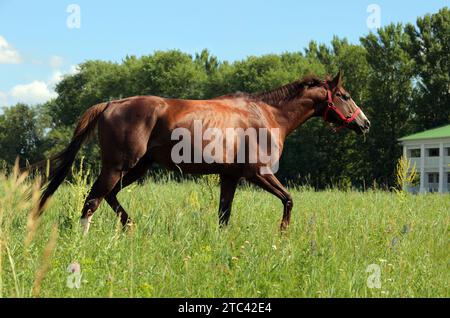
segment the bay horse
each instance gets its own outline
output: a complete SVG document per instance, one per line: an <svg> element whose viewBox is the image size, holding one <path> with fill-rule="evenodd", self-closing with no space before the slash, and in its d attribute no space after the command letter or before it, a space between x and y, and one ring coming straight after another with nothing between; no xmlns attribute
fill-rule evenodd
<svg viewBox="0 0 450 318"><path fill-rule="evenodd" d="M220 181L219 224L223 226L228 224L231 212L232 203L239 180L243 178L271 193L281 200L284 207L280 229L284 230L289 226L293 204L292 197L276 177L267 163L258 160L254 163L229 161L207 163L203 161L199 162L174 162L172 154L175 143L173 133L178 127L194 133L194 121L201 121L204 129L211 127L222 131L227 128L277 129L278 133L275 142L279 150L276 160L280 157L286 137L310 118L321 116L326 122L348 128L359 134L367 133L371 123L343 87L341 71L332 79L328 78L324 80L311 76L266 92L251 94L242 93L222 96L208 100L190 100L172 99L153 96L137 96L101 103L90 108L82 115L74 132L72 140L65 150L49 160L50 170L47 184L40 198L39 209L41 215L47 201L62 183L69 171L81 146L97 127L101 152L102 168L87 197L82 212L80 222L87 234L94 213L104 198L118 216L123 226L131 225L131 219L116 198L119 191L142 177L153 163L158 163L170 169L192 174L219 174ZM233 149L240 146L235 139L231 144ZM261 168L268 168L266 173L261 173ZM199 147L204 148L206 144L203 140ZM194 141L187 141L195 149ZM249 143L245 138L241 143Z"/></svg>

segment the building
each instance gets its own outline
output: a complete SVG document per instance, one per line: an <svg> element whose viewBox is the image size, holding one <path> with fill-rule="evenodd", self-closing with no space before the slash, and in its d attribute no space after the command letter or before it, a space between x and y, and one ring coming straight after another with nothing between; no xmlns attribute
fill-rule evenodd
<svg viewBox="0 0 450 318"><path fill-rule="evenodd" d="M420 178L420 183L416 186L409 187L407 191L414 192L450 192L450 125L448 125L407 136L399 139L403 147L403 155L410 160L412 165L415 165Z"/></svg>

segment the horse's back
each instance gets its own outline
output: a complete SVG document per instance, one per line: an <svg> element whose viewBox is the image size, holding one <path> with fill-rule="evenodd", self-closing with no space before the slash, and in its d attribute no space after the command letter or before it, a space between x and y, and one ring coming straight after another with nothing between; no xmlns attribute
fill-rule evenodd
<svg viewBox="0 0 450 318"><path fill-rule="evenodd" d="M182 128L192 136L196 135L196 127L201 126L202 131L211 128L220 130L224 135L228 129L238 128L242 129L268 127L263 109L255 103L244 98L230 98L207 100L193 100L171 99L154 96L136 96L110 102L109 106L105 111L103 117L99 122L99 138L103 153L108 154L117 152L132 165L141 157L150 151L154 160L167 166L171 166L171 151L176 141L173 140L173 132L178 128Z"/></svg>

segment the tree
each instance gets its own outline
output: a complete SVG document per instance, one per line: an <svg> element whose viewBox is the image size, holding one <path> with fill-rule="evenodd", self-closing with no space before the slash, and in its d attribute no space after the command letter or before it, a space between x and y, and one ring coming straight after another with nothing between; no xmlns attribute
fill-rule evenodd
<svg viewBox="0 0 450 318"><path fill-rule="evenodd" d="M140 57L126 56L122 62L88 61L80 65L78 73L66 77L56 86L57 98L37 107L30 107L20 104L6 110L0 117L0 157L12 165L17 154L31 161L57 153L67 146L72 136L74 127L82 113L96 103L137 95L155 95L174 98L201 99L242 91L250 93L274 88L313 74L318 76L333 75L339 70L344 71L344 86L372 122L371 131L364 139L345 129L334 135L320 118L310 120L287 139L278 176L299 183L308 182L317 188L339 184L370 185L373 180L388 186L392 185L395 163L402 153L397 139L412 132L446 124L450 119L450 17L450 11L446 6L437 13L418 18L417 25L389 25L361 39L361 44L352 44L335 36L330 44L321 44L311 41L304 52L300 52L254 56L235 62L220 61L206 49L193 56L177 50L161 51ZM82 153L89 168L99 165L99 150L96 141L83 147Z"/></svg>
<svg viewBox="0 0 450 318"><path fill-rule="evenodd" d="M119 99L123 97L126 90L126 74L122 65L115 63L99 61L87 61L79 66L79 71L76 75L67 76L57 85L56 90L58 96L55 101L47 105L48 111L52 118L54 126L74 126L80 115L88 108L98 103L114 99Z"/></svg>
<svg viewBox="0 0 450 318"><path fill-rule="evenodd" d="M172 98L200 99L204 97L204 89L207 78L205 66L200 63L194 63L193 57L178 50L167 51L167 52L158 51L151 55L141 57L141 67L136 69L130 73L132 86L137 88L136 90L139 94L148 95L154 95Z"/></svg>
<svg viewBox="0 0 450 318"><path fill-rule="evenodd" d="M4 109L4 113L0 117L0 159L4 160L10 165L14 164L17 156L20 156L22 166L26 161L33 162L42 158L42 155L39 150L42 143L43 135L42 131L37 123L37 109L32 108L24 104L18 104Z"/></svg>
<svg viewBox="0 0 450 318"><path fill-rule="evenodd" d="M251 93L261 91L268 90L294 81L300 79L304 76L310 74L314 74L319 71L317 63L310 64L300 53L285 53L280 55L271 54L259 57L251 56L244 60L240 61L234 63L234 72L231 80L235 91L242 91Z"/></svg>
<svg viewBox="0 0 450 318"><path fill-rule="evenodd" d="M406 43L405 47L414 61L415 84L414 89L414 103L412 104L415 115L413 119L415 125L415 129L419 131L450 123L450 11L447 6L434 15L426 15L417 19L417 28L411 24L406 25L405 31L409 37L409 43Z"/></svg>
<svg viewBox="0 0 450 318"><path fill-rule="evenodd" d="M362 186L365 180L371 180L370 159L367 155L367 145L362 138L347 130L342 130L334 135L322 119L317 118L309 121L292 135L287 141L286 152L287 161L298 163L294 166L290 165L287 170L279 169L287 177L291 176L302 182L308 181L318 188L323 188L332 184L347 186L352 182L357 186ZM330 46L311 41L305 52L305 56L309 63L320 63L320 76L336 74L340 69L344 74L344 86L351 94L358 105L364 104L363 111L368 112L365 102L367 98L367 80L370 69L366 59L366 51L362 46L350 44L346 39L333 38Z"/></svg>
<svg viewBox="0 0 450 318"><path fill-rule="evenodd" d="M401 155L401 148L398 143L399 138L411 132L412 104L413 104L412 93L413 61L404 49L409 40L400 24L392 24L378 30L378 35L372 34L360 39L367 52L367 60L372 70L368 78L369 95L367 100L367 104L371 110L372 125L370 134L374 138L370 139L368 158L371 158L372 170L371 176L380 183L390 186L394 185L394 174L396 161Z"/></svg>
<svg viewBox="0 0 450 318"><path fill-rule="evenodd" d="M200 65L205 71L208 76L209 76L215 72L216 72L220 64L216 56L211 55L208 49L203 49L201 53L199 54L197 53L195 57L195 61L194 62Z"/></svg>

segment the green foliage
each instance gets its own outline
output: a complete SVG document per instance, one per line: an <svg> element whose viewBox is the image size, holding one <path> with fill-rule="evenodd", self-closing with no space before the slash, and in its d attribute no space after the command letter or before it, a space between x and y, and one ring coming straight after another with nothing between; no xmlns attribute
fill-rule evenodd
<svg viewBox="0 0 450 318"><path fill-rule="evenodd" d="M411 164L410 160L409 160L403 156L397 161L396 172L396 186L395 191L399 196L404 197L407 192L407 187L412 186L416 186L418 182L418 177L417 173L416 166Z"/></svg>
<svg viewBox="0 0 450 318"><path fill-rule="evenodd" d="M13 165L18 155L19 156L24 156L27 160L34 161L39 159L43 156L39 153L43 138L43 133L42 129L37 122L39 109L34 109L24 104L19 104L5 109L3 114L0 115L0 158L10 165Z"/></svg>
<svg viewBox="0 0 450 318"><path fill-rule="evenodd" d="M412 105L415 115L414 122L419 131L447 124L450 120L450 21L450 9L445 7L435 14L429 15L417 19L417 28L411 24L406 25L405 31L409 37L409 41L405 47L408 52L413 59L417 83L414 88L414 102Z"/></svg>
<svg viewBox="0 0 450 318"><path fill-rule="evenodd" d="M394 186L396 162L402 153L397 138L414 132L448 123L450 119L450 24L450 11L446 6L437 13L418 18L416 25L390 24L360 39L361 44L351 44L347 39L334 37L329 45L311 42L303 52L251 56L236 62L221 61L206 49L194 56L176 50L160 51L140 57L128 56L120 63L93 60L80 64L78 73L66 77L56 86L57 98L36 108L19 105L6 110L0 117L0 159L11 165L18 155L31 162L61 151L69 142L78 119L85 110L96 103L136 95L155 95L174 98L205 99L238 91L253 92L270 89L312 74L320 76L334 75L339 69L344 71L344 86L372 122L371 131L364 139L345 129L335 136L320 119L312 119L288 137L278 175L286 181L302 184L308 183L316 188L324 188L334 185L341 185L365 188L375 183L387 188ZM99 149L95 141L83 147L81 154L88 169L99 170Z"/></svg>
<svg viewBox="0 0 450 318"><path fill-rule="evenodd" d="M306 75L316 73L320 73L321 69L317 63L310 63L299 53L285 53L281 55L265 55L260 57L250 56L245 60L234 63L235 70L233 77L234 91L254 92L268 90L292 82L301 78Z"/></svg>
<svg viewBox="0 0 450 318"><path fill-rule="evenodd" d="M199 63L195 63L190 55L189 55L176 50L164 52L159 51L151 55L142 57L141 60L142 65L132 76L131 86L136 88L135 94L150 95L156 95L165 97L195 99L199 99L203 98L203 90L207 76L205 68Z"/></svg>
<svg viewBox="0 0 450 318"><path fill-rule="evenodd" d="M121 231L114 212L104 202L95 214L88 237L84 237L73 212L82 201L87 189L86 180L81 176L71 186L63 185L49 204L49 208L36 225L27 216L32 204L25 196L27 185L21 177L6 178L0 175L0 277L0 297L30 297L37 294L35 286L39 281L39 296L44 297L408 297L449 297L448 246L448 213L450 206L448 195L407 196L399 202L396 194L379 191L358 192L330 190L319 192L292 189L294 204L292 223L287 233L281 236L278 228L283 206L278 199L268 193L245 186L238 189L229 226L220 231L217 218L218 186L209 191L209 185L217 182L213 177L205 177L201 183L165 181L149 182L121 192L118 198L134 220L135 228L126 232ZM69 288L66 283L71 273L66 270L70 264L80 264L81 278L79 288ZM370 274L365 271L372 264L379 265L381 288L368 288L367 281ZM52 247L53 253L46 253L53 236L54 223L58 225L59 236ZM24 242L31 228L34 234L27 248Z"/></svg>
<svg viewBox="0 0 450 318"><path fill-rule="evenodd" d="M396 161L401 155L401 148L398 144L398 139L411 131L412 110L411 112L413 83L413 60L402 47L408 43L408 38L400 24L392 24L378 30L378 35L372 34L360 39L367 52L367 60L372 70L369 75L367 83L370 89L370 93L367 100L368 114L372 123L371 134L374 138L369 139L368 155L372 158L371 162L372 168L371 175L381 183L390 185L394 185L394 174Z"/></svg>
<svg viewBox="0 0 450 318"><path fill-rule="evenodd" d="M350 178L355 186L364 187L364 179L370 180L370 163L367 159L367 150L362 140L352 132L343 130L339 134L333 135L327 126L319 120L311 120L293 134L287 141L284 154L284 159L280 168L280 174L284 176L291 176L301 183L309 182L314 186L318 188L335 185L343 185ZM366 52L363 47L349 44L347 40L334 37L331 47L323 45L317 46L316 42L311 42L305 53L309 60L318 60L320 63L318 67L318 74L334 74L340 68L344 73L344 85L352 95L356 103L363 106L364 111L367 112L365 101L368 95L367 78L369 67L365 57Z"/></svg>

